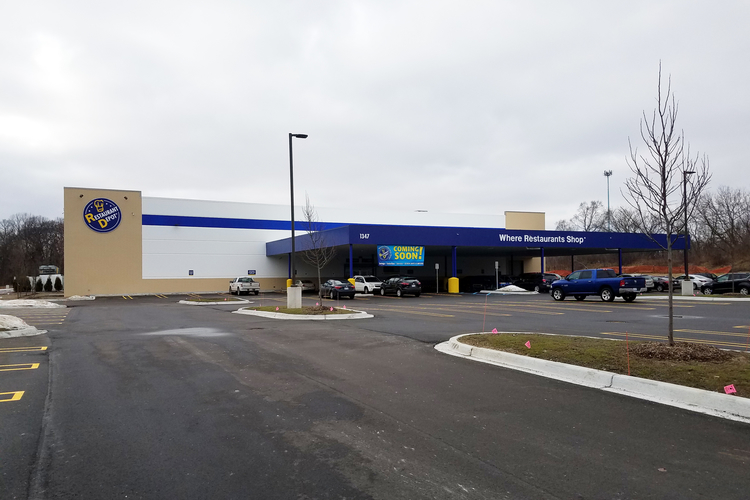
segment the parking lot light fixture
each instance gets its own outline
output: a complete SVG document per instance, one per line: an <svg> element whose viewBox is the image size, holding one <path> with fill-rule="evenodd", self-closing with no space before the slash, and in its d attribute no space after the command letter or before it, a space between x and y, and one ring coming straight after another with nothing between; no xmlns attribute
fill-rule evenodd
<svg viewBox="0 0 750 500"><path fill-rule="evenodd" d="M291 204L291 263L291 273L292 286L296 286L295 277L296 273L295 262L295 255L296 251L295 242L295 226L294 203L293 171L293 151L292 140L293 138L304 139L309 136L306 134L295 134L289 133L289 149L290 171L290 182Z"/></svg>
<svg viewBox="0 0 750 500"><path fill-rule="evenodd" d="M608 231L611 232L611 223L610 200L610 178L613 172L612 170L605 170L604 175L607 179L607 195L608 193L607 201L608 199L607 208L607 215L608 227Z"/></svg>
<svg viewBox="0 0 750 500"><path fill-rule="evenodd" d="M687 178L688 176L697 173L694 171L683 171L683 200L684 220L685 224L684 229L684 261L685 281L689 281L690 279L688 271L688 212L687 194L686 196Z"/></svg>

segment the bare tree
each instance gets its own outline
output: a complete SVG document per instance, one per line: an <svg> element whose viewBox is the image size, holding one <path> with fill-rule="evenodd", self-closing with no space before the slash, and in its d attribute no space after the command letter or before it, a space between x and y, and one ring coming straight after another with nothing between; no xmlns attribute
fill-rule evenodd
<svg viewBox="0 0 750 500"><path fill-rule="evenodd" d="M750 242L750 193L739 188L733 189L722 185L715 194L705 193L697 203L697 215L692 224L691 233L696 235L707 253L714 258L710 259L715 262L728 262L733 266L738 260L744 263L748 261L747 247Z"/></svg>
<svg viewBox="0 0 750 500"><path fill-rule="evenodd" d="M577 211L571 219L558 221L555 228L560 231L602 231L606 229L607 214L603 207L602 201L592 201L588 203L582 201Z"/></svg>
<svg viewBox="0 0 750 500"><path fill-rule="evenodd" d="M668 278L672 283L673 269L672 247L683 230L686 221L695 209L695 204L686 201L698 199L710 180L708 156L697 154L693 156L681 130L677 130L678 105L671 90L671 77L667 80L666 93L662 91L661 63L658 76L657 105L649 120L644 110L639 131L647 149L647 154L640 154L629 140L630 155L627 162L633 176L626 180L627 193L622 193L633 210L641 227L654 229L666 235L666 242L652 239L667 251ZM669 288L669 315L668 338L670 345L674 345L673 328L673 290Z"/></svg>
<svg viewBox="0 0 750 500"><path fill-rule="evenodd" d="M318 290L321 291L321 270L332 260L335 255L335 248L327 245L324 225L320 221L315 207L311 204L308 196L306 194L306 203L303 209L303 226L307 233L307 237L309 238L310 248L302 252L301 256L303 260L317 269L318 283Z"/></svg>

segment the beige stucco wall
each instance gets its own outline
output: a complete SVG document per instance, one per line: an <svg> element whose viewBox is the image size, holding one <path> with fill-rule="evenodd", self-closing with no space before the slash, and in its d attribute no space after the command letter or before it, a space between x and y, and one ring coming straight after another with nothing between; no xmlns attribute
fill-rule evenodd
<svg viewBox="0 0 750 500"><path fill-rule="evenodd" d="M545 230L545 213L541 212L527 212L505 211L505 223L506 229L513 230Z"/></svg>
<svg viewBox="0 0 750 500"><path fill-rule="evenodd" d="M545 230L545 213L541 212L525 212L505 211L506 229L515 230ZM542 264L541 257L529 257L523 259L523 266L524 272L541 272Z"/></svg>
<svg viewBox="0 0 750 500"><path fill-rule="evenodd" d="M77 188L64 188L64 216L65 296L78 295L117 294L137 289L141 280L142 271L141 202L141 193L137 191L130 191ZM108 198L119 206L122 216L119 226L110 233L98 233L89 228L84 220L83 211L87 204L97 198Z"/></svg>
<svg viewBox="0 0 750 500"><path fill-rule="evenodd" d="M125 295L140 294L210 292L228 290L229 278L142 279L142 199L139 191L74 188L64 188L64 240L65 262L65 296L82 295ZM83 211L87 204L98 198L107 198L116 203L121 210L122 218L118 227L109 233L98 233L89 228L84 221ZM282 290L286 288L286 280L282 278L259 278L262 290Z"/></svg>

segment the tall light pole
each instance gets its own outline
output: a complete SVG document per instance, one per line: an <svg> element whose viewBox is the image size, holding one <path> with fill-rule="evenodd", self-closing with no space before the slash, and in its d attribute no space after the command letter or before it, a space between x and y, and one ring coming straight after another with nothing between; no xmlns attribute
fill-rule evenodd
<svg viewBox="0 0 750 500"><path fill-rule="evenodd" d="M684 228L684 260L685 280L687 281L690 279L688 271L688 220L687 189L686 191L687 183L687 176L696 173L695 171L683 171L683 205L685 225Z"/></svg>
<svg viewBox="0 0 750 500"><path fill-rule="evenodd" d="M295 254L296 250L295 245L295 228L294 205L293 169L293 157L292 138L306 139L309 135L305 134L295 134L289 133L289 148L290 170L290 181L291 203L291 260L291 273L292 286L295 286L295 277L296 273L295 264Z"/></svg>
<svg viewBox="0 0 750 500"><path fill-rule="evenodd" d="M607 201L608 199L607 208L608 231L611 232L611 223L610 200L610 178L612 174L612 170L605 170L604 175L607 179L607 195L608 193Z"/></svg>

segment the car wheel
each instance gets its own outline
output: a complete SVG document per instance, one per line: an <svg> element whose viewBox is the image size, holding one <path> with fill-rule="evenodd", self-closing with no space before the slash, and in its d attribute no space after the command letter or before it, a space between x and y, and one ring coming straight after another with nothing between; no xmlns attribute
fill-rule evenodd
<svg viewBox="0 0 750 500"><path fill-rule="evenodd" d="M561 301L565 299L565 295L562 289L558 288L554 288L552 291L552 295L553 299L557 301Z"/></svg>
<svg viewBox="0 0 750 500"><path fill-rule="evenodd" d="M397 289L397 292L396 293L397 297L401 297L402 296L402 292L401 289Z"/></svg>
<svg viewBox="0 0 750 500"><path fill-rule="evenodd" d="M383 288L381 288L380 291L381 296L385 296L385 289Z"/></svg>
<svg viewBox="0 0 750 500"><path fill-rule="evenodd" d="M366 286L364 289L364 294L369 294L369 290Z"/></svg>
<svg viewBox="0 0 750 500"><path fill-rule="evenodd" d="M702 294L706 295L710 295L712 294L712 290L711 288L703 287L701 290Z"/></svg>
<svg viewBox="0 0 750 500"><path fill-rule="evenodd" d="M259 291L257 290L255 291L254 292L254 293L256 296L259 295Z"/></svg>
<svg viewBox="0 0 750 500"><path fill-rule="evenodd" d="M628 302L632 302L635 300L636 296L635 294L626 294L622 296L625 301Z"/></svg>
<svg viewBox="0 0 750 500"><path fill-rule="evenodd" d="M741 287L739 290L739 293L743 295L750 295L750 288L745 287Z"/></svg>
<svg viewBox="0 0 750 500"><path fill-rule="evenodd" d="M615 296L611 288L605 287L600 292L601 301L610 302L614 301Z"/></svg>
<svg viewBox="0 0 750 500"><path fill-rule="evenodd" d="M534 291L538 293L541 291L540 286L535 284L533 292Z"/></svg>
<svg viewBox="0 0 750 500"><path fill-rule="evenodd" d="M331 291L330 294L330 299L332 299L332 301L335 297L335 295L333 291Z"/></svg>
<svg viewBox="0 0 750 500"><path fill-rule="evenodd" d="M575 298L577 301L583 301L585 298L585 296L583 295L576 295Z"/></svg>
<svg viewBox="0 0 750 500"><path fill-rule="evenodd" d="M655 286L656 291L658 292L662 292L664 291L664 287L660 284L659 284Z"/></svg>

